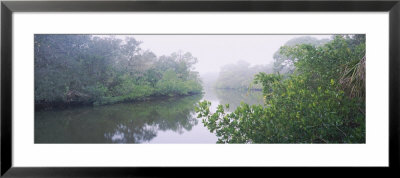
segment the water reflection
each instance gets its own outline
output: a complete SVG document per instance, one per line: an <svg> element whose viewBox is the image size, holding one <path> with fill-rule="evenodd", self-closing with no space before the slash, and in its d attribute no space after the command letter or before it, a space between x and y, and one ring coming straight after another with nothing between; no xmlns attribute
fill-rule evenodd
<svg viewBox="0 0 400 178"><path fill-rule="evenodd" d="M212 104L211 109L214 113L215 112L217 105L220 104L224 105L227 104L230 106L228 110L232 113L240 104L242 102L246 103L250 105L259 105L257 104L263 105L263 96L261 91L244 91L228 89L216 89L210 88L206 90L206 94L205 99L211 101Z"/></svg>
<svg viewBox="0 0 400 178"><path fill-rule="evenodd" d="M250 104L262 104L262 97L261 92L253 92L229 90L222 90L206 88L204 95L198 95L175 98L165 98L151 101L132 103L122 103L118 104L94 107L84 107L61 110L43 111L35 112L35 143L182 143L186 144L191 143L207 143L214 144L218 139L215 134L210 132L196 116L194 109L196 104L201 100L208 100L212 102L211 109L214 113L218 104L230 104L230 111L232 111L243 102Z"/></svg>
<svg viewBox="0 0 400 178"><path fill-rule="evenodd" d="M167 98L158 100L128 104L126 103L96 107L89 107L77 108L59 111L44 111L35 113L35 143L139 143L148 142L157 136L157 132L162 131L172 131L181 135L185 131L190 131L193 127L199 123L194 113L194 107L203 96L199 95L186 97L174 98Z"/></svg>

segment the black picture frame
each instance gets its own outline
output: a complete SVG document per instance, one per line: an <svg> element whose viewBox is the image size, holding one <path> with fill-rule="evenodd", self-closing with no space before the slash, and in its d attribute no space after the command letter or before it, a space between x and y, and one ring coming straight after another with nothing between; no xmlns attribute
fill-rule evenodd
<svg viewBox="0 0 400 178"><path fill-rule="evenodd" d="M378 168L385 170L393 170L399 167L399 112L400 90L399 86L400 76L400 0L388 1L315 1L311 0L293 1L170 1L163 1L1 1L1 8L1 125L1 175L8 177L105 177L149 176L161 176L179 174L177 168L143 168L117 167L63 168L21 168L12 166L12 54L12 22L13 12L95 12L156 11L164 12L171 11L177 12L192 11L210 12L223 11L229 12L242 11L248 11L257 12L267 11L306 12L314 11L329 12L389 12L389 106L389 168ZM193 171L197 174L207 174L208 171L197 170L200 168L183 168L187 171ZM264 172L256 168L252 172ZM229 171L219 170L221 174ZM235 172L242 170L234 168Z"/></svg>

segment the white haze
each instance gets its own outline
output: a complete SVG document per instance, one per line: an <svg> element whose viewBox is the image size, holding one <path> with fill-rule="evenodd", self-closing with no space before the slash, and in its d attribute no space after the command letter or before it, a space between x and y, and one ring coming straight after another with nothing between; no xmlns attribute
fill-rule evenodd
<svg viewBox="0 0 400 178"><path fill-rule="evenodd" d="M319 39L330 38L332 35L116 35L115 37L123 39L126 37L133 37L137 40L142 42L141 47L144 50L149 50L153 52L158 56L165 55L169 55L174 52L189 52L198 59L198 63L195 66L195 70L202 74L219 72L219 69L226 64L235 63L240 60L246 61L252 65L265 65L273 62L273 54L290 39L303 36L311 36Z"/></svg>

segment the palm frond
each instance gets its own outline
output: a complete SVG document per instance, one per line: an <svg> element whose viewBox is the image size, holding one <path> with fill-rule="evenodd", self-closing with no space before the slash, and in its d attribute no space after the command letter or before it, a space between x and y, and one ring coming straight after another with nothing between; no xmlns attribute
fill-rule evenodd
<svg viewBox="0 0 400 178"><path fill-rule="evenodd" d="M341 76L340 81L339 81L341 85L343 90L344 90L348 93L350 97L354 98L355 97L365 97L365 88L366 70L365 72L366 66L365 67L366 62L366 58L364 55L364 57L347 65L344 69Z"/></svg>

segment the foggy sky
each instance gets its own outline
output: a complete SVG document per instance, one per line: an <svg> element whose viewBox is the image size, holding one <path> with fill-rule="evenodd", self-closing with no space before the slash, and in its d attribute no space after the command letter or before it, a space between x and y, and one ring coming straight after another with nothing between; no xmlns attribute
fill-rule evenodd
<svg viewBox="0 0 400 178"><path fill-rule="evenodd" d="M198 59L198 63L195 66L195 70L203 74L211 72L218 72L221 66L231 63L235 63L240 60L246 61L253 65L258 64L264 65L273 62L273 55L284 43L293 38L303 36L311 36L319 39L328 38L332 35L129 35L134 37L137 41L142 41L141 48L145 50L147 49L153 52L158 56L165 55L170 55L171 53L180 51L185 52L189 52ZM129 36L127 35L116 36L123 38Z"/></svg>

